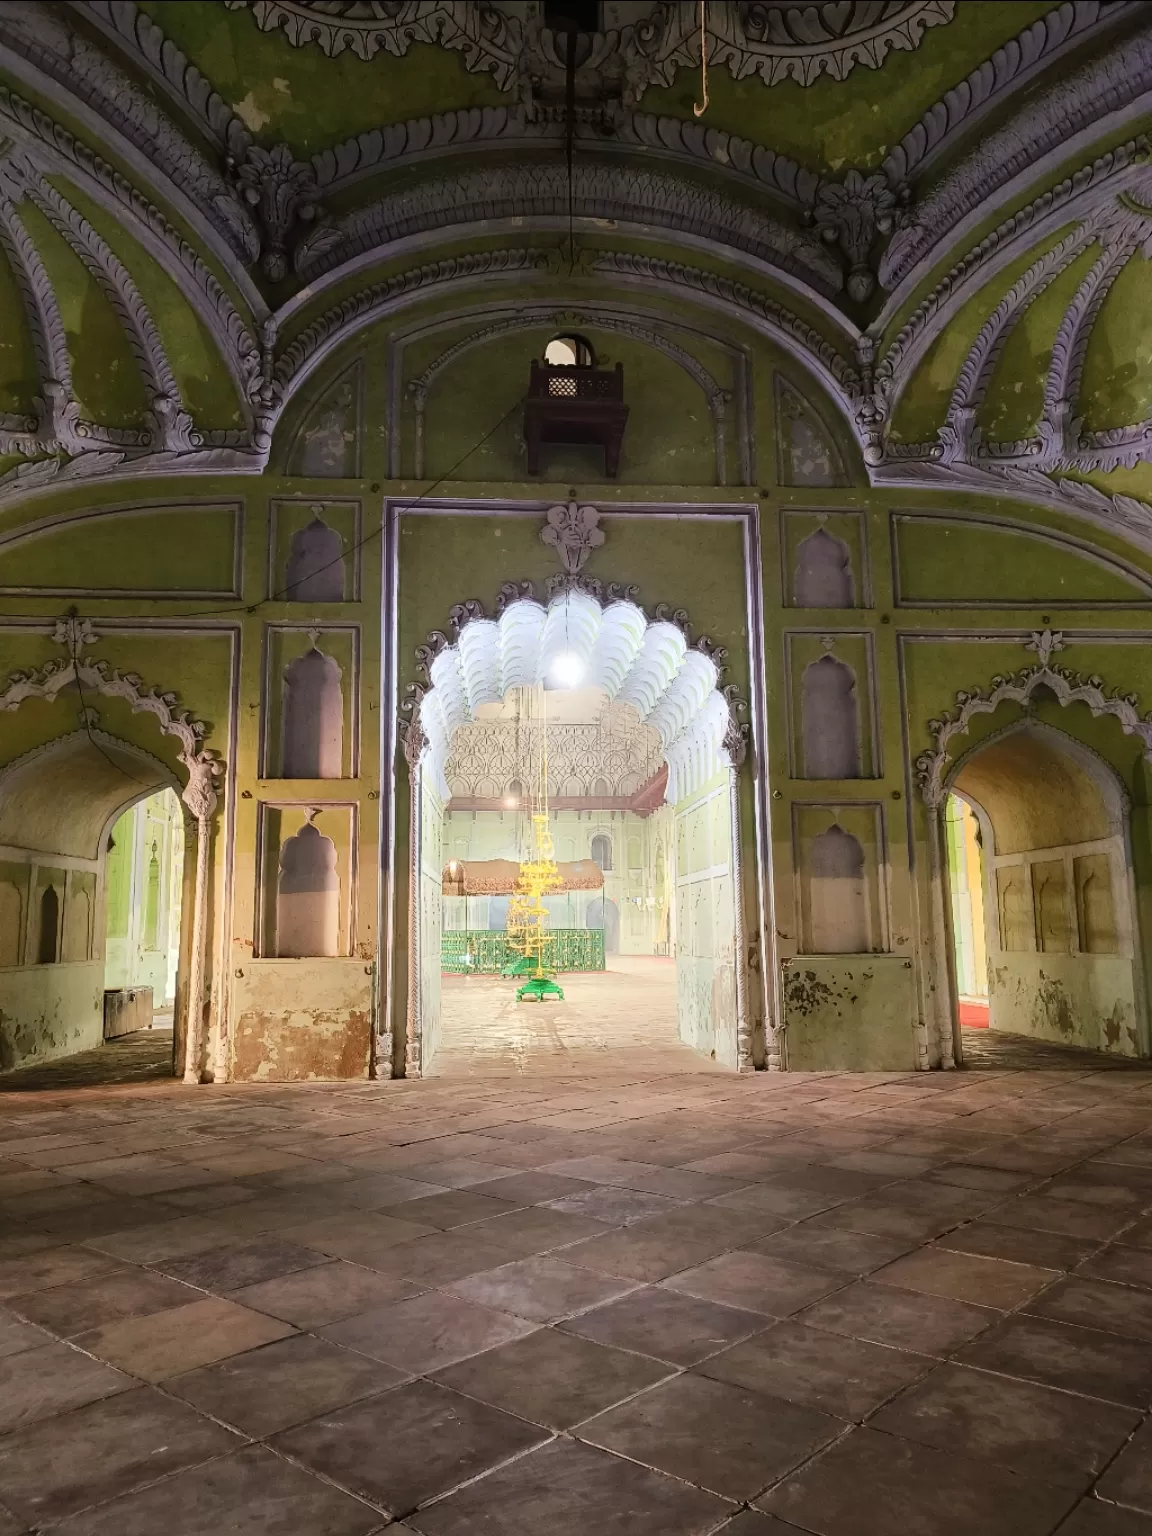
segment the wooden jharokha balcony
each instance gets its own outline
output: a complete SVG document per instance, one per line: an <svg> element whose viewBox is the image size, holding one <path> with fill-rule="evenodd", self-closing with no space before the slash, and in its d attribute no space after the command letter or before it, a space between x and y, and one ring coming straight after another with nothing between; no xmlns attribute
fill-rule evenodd
<svg viewBox="0 0 1152 1536"><path fill-rule="evenodd" d="M623 399L623 366L618 362L613 370L579 366L550 364L532 360L524 424L529 474L541 473L541 450L544 444L582 445L595 443L603 447L606 478L615 478L629 409Z"/></svg>

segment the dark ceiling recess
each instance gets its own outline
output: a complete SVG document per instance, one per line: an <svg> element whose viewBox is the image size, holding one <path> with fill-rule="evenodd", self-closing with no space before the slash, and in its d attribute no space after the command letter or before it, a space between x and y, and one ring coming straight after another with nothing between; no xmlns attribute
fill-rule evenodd
<svg viewBox="0 0 1152 1536"><path fill-rule="evenodd" d="M553 0L553 3L544 3L544 25L554 32L594 33L600 30L600 11L599 0Z"/></svg>

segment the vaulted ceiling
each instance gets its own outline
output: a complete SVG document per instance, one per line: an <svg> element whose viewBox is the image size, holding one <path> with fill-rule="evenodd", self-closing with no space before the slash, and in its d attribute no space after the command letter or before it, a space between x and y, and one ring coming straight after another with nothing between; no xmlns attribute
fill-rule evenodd
<svg viewBox="0 0 1152 1536"><path fill-rule="evenodd" d="M566 39L537 0L406 0L388 5L281 0L26 1L0 10L0 494L135 466L259 470L282 412L304 378L355 331L398 309L497 284L553 292L642 286L771 338L809 368L839 408L875 483L1051 485L1070 501L1146 527L1152 432L1152 179L1147 133L1152 97L1152 18L1139 0L1074 0L1059 5L942 0L786 5L707 2L702 49L698 3L601 5L601 31L576 38L569 174Z"/></svg>

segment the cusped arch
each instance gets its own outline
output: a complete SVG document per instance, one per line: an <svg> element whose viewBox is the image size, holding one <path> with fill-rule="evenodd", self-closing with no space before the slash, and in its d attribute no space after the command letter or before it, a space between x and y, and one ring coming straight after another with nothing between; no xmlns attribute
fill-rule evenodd
<svg viewBox="0 0 1152 1536"><path fill-rule="evenodd" d="M967 734L976 716L994 713L1004 702L1027 704L1040 689L1048 688L1061 706L1083 702L1094 716L1107 716L1116 719L1125 734L1136 736L1142 742L1145 758L1152 763L1152 714L1140 714L1137 695L1110 691L1100 675L1086 676L1051 662L1052 653L1063 648L1063 637L1046 632L1033 636L1030 646L1040 657L1038 663L1009 676L995 676L984 689L958 692L956 708L928 723L934 746L917 757L915 765L916 780L925 802L934 809L943 805L952 768L950 756L954 739Z"/></svg>
<svg viewBox="0 0 1152 1536"><path fill-rule="evenodd" d="M584 667L585 686L599 687L609 698L625 700L657 731L668 770L667 801L673 803L702 786L720 763L738 767L744 752L744 734L735 712L741 708L730 691L720 691L723 654L703 639L692 644L686 616L659 608L652 619L628 596L597 591L592 583L569 585L541 602L524 591L527 584L507 589L508 599L494 618L487 617L478 603L458 605L455 643L438 632L420 652L429 686L416 688L409 703L412 718L407 725L407 755L431 777L443 799L451 793L444 772L456 728L473 720L480 705L500 701L511 688L544 682L558 653L574 654Z"/></svg>

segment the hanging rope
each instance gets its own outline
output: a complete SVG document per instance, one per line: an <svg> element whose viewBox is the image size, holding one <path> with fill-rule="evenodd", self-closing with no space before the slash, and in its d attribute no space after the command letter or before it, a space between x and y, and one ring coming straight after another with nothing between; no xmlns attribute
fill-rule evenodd
<svg viewBox="0 0 1152 1536"><path fill-rule="evenodd" d="M700 118L707 109L709 104L708 85L708 67L706 21L706 0L699 0L701 67L701 87L702 101L693 104L693 111L696 118Z"/></svg>

